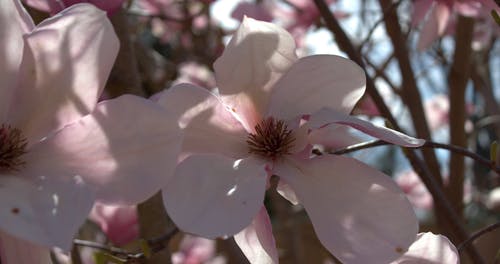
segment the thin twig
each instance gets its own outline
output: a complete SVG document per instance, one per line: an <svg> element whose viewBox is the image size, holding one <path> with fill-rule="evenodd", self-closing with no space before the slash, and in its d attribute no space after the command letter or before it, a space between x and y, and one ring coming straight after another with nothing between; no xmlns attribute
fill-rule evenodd
<svg viewBox="0 0 500 264"><path fill-rule="evenodd" d="M451 152L459 154L470 158L481 164L486 167L500 174L500 168L495 162L481 156L465 148L458 146L430 141L426 141L420 148L424 148L445 149ZM348 147L330 152L327 154L332 154L341 155L361 150L375 147L388 145L392 144L381 140L374 140L349 146Z"/></svg>
<svg viewBox="0 0 500 264"><path fill-rule="evenodd" d="M100 250L110 254L111 255L128 260L137 260L146 258L145 253L143 252L131 252L118 247L115 247L92 241L83 240L79 239L74 239L73 242L74 246L87 247ZM167 242L171 240L173 236L177 234L180 230L176 227L174 229L160 236L146 240L147 243L150 247L153 253L157 252L165 248L168 243Z"/></svg>
<svg viewBox="0 0 500 264"><path fill-rule="evenodd" d="M465 246L466 246L471 243L477 239L481 236L494 230L498 228L500 228L500 222L497 222L482 229L478 231L473 234L466 240L461 243L457 246L457 250L460 252L462 252Z"/></svg>
<svg viewBox="0 0 500 264"><path fill-rule="evenodd" d="M387 10L384 10L382 15L380 19L374 23L374 24L370 29L365 39L359 44L358 49L358 51L360 54L363 48L365 44L366 45L371 38L377 27L383 22L384 22L384 18L385 14L390 12L394 9L398 7L402 2L402 0L399 0L391 5Z"/></svg>

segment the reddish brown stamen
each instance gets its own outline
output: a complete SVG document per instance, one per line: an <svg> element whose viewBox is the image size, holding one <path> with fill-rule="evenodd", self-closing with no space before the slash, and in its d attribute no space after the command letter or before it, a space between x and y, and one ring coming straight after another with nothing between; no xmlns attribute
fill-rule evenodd
<svg viewBox="0 0 500 264"><path fill-rule="evenodd" d="M0 128L0 172L7 172L18 171L25 163L21 158L26 152L27 143L27 139L23 136L21 130L13 127L9 125L2 124Z"/></svg>
<svg viewBox="0 0 500 264"><path fill-rule="evenodd" d="M246 141L249 147L249 152L269 159L275 160L287 154L291 154L290 151L293 146L295 139L292 134L292 130L289 130L284 121L279 120L269 117L264 120L255 126L255 133L250 133Z"/></svg>

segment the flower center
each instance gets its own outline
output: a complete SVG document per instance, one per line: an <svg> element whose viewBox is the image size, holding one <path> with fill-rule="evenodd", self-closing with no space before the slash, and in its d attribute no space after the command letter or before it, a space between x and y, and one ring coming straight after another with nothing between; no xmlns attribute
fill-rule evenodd
<svg viewBox="0 0 500 264"><path fill-rule="evenodd" d="M26 152L27 140L23 135L20 129L15 128L9 125L2 124L0 127L0 172L10 172L19 170L25 163L21 158Z"/></svg>
<svg viewBox="0 0 500 264"><path fill-rule="evenodd" d="M272 117L268 117L255 126L255 133L250 133L246 141L249 148L249 152L265 158L269 158L275 160L287 154L291 154L290 150L293 146L295 139L292 134L292 130L289 130L284 121L276 120Z"/></svg>

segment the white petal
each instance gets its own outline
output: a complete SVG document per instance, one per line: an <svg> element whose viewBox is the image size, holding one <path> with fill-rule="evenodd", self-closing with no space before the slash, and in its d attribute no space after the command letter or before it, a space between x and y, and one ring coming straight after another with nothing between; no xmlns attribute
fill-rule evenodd
<svg viewBox="0 0 500 264"><path fill-rule="evenodd" d="M248 150L247 145L245 141L248 135L245 129L233 114L222 103L217 96L205 89L189 84L179 84L165 91L158 95L157 103L170 112L173 112L177 117L184 133L184 139L182 148L183 156L195 153L211 153L231 157L238 159L247 156Z"/></svg>
<svg viewBox="0 0 500 264"><path fill-rule="evenodd" d="M154 103L146 99L130 95L125 95L99 104L93 113L64 128L53 136L34 146L26 153L27 169L31 175L47 174L61 177L78 175L94 188L97 194L97 198L104 203L135 204L148 198L158 191L172 177L176 164L182 141L182 135L175 118L166 111Z"/></svg>
<svg viewBox="0 0 500 264"><path fill-rule="evenodd" d="M20 82L11 106L8 118L10 123L21 129L30 142L36 141L46 136L51 132L64 126L91 112L94 108L103 88L115 59L119 46L118 40L111 24L107 18L106 13L89 4L79 4L66 9L57 15L41 22L34 31L26 35L20 75Z"/></svg>
<svg viewBox="0 0 500 264"><path fill-rule="evenodd" d="M16 90L18 75L23 52L23 44L24 46L22 35L32 30L33 26L33 22L18 0L0 0L0 34L2 43L0 47L0 122L5 121L7 112L13 92Z"/></svg>
<svg viewBox="0 0 500 264"><path fill-rule="evenodd" d="M273 24L245 17L240 26L223 52L222 56L218 58L214 65L217 85L225 103L229 104L237 113L249 117L248 126L252 128L264 112L269 100L269 93L273 85L290 66L294 63L297 58L295 54L295 42L292 36L283 29Z"/></svg>
<svg viewBox="0 0 500 264"><path fill-rule="evenodd" d="M453 244L449 240L449 239L442 235L438 235L428 232L426 233L419 233L415 242L411 245L409 249L402 257L395 261L391 262L391 264L459 264L459 255L457 250Z"/></svg>
<svg viewBox="0 0 500 264"><path fill-rule="evenodd" d="M323 107L327 107L346 114L350 113L354 106L364 93L365 87L365 73L359 66L352 61L339 56L329 55L316 55L299 59L284 75L277 83L271 93L271 98L267 116L268 115L284 120L289 120L298 116L311 114L317 111Z"/></svg>
<svg viewBox="0 0 500 264"><path fill-rule="evenodd" d="M335 123L349 126L358 130L371 136L385 141L394 144L407 147L417 147L424 144L426 140L411 137L391 129L375 125L367 121L362 120L349 115L343 114L331 109L324 108L319 111L311 115L308 125L312 127L319 128L324 127L329 124Z"/></svg>
<svg viewBox="0 0 500 264"><path fill-rule="evenodd" d="M83 224L92 207L94 199L88 187L84 185L81 179L70 175L64 180L44 175L30 181L25 179L24 175L18 175L12 176L0 175L0 219L0 229L12 235L37 244L48 247L56 246L68 251L71 247L73 238L81 224Z"/></svg>
<svg viewBox="0 0 500 264"><path fill-rule="evenodd" d="M249 226L234 236L236 242L247 258L250 263L261 264L271 264L278 263L278 255L274 238L272 232L272 228L269 216L264 206L262 208Z"/></svg>
<svg viewBox="0 0 500 264"><path fill-rule="evenodd" d="M319 239L328 250L345 264L354 263L386 263L401 256L414 240L418 229L418 221L410 204L396 184L386 175L354 159L340 156L325 155L320 157L304 160L290 160L275 167L274 172L292 186L299 200L303 205L310 218Z"/></svg>
<svg viewBox="0 0 500 264"><path fill-rule="evenodd" d="M250 224L262 205L266 186L266 173L263 162L252 158L237 160L221 156L206 155L192 155L179 164L174 177L162 191L164 204L169 215L179 228L186 232L208 238L214 238L224 236L231 236L237 233Z"/></svg>

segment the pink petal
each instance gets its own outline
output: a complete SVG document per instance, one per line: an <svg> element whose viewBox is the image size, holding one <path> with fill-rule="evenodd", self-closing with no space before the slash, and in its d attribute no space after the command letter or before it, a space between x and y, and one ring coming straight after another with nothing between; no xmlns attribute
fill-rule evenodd
<svg viewBox="0 0 500 264"><path fill-rule="evenodd" d="M94 5L100 9L108 12L109 13L113 13L119 10L124 2L126 1L124 0L62 0L64 3L66 7L80 3L89 3Z"/></svg>
<svg viewBox="0 0 500 264"><path fill-rule="evenodd" d="M57 0L23 0L24 3L29 6L38 10L45 12L54 14L64 9L65 7L64 3L61 2L63 1Z"/></svg>
<svg viewBox="0 0 500 264"><path fill-rule="evenodd" d="M451 10L448 5L437 2L432 8L432 12L421 30L418 43L416 48L421 51L429 47L437 38L443 34L447 26Z"/></svg>
<svg viewBox="0 0 500 264"><path fill-rule="evenodd" d="M163 107L174 113L179 120L179 124L183 128L184 136L183 144L182 148L183 156L194 153L213 153L238 159L247 156L248 152L247 145L245 141L248 135L246 131L241 124L229 110L222 103L217 96L205 89L189 84L179 84L165 91L158 95L157 103Z"/></svg>
<svg viewBox="0 0 500 264"><path fill-rule="evenodd" d="M285 179L280 179L280 180L277 187L277 191L280 195L286 199L291 203L294 205L300 204L299 203L298 199L295 193L289 184L287 184Z"/></svg>
<svg viewBox="0 0 500 264"><path fill-rule="evenodd" d="M26 177L19 175L11 176L1 175L0 180L0 220L0 230L22 239L47 247L56 246L68 251L72 244L72 239L90 211L94 200L92 194L88 188L77 175L69 175L64 179L39 175L41 176L29 182Z"/></svg>
<svg viewBox="0 0 500 264"><path fill-rule="evenodd" d="M175 264L203 264L201 263L211 264L215 256L216 252L216 240L207 239L200 237L190 235L186 234L182 239L179 246L179 251L172 254L172 263ZM214 262L214 264L218 262Z"/></svg>
<svg viewBox="0 0 500 264"><path fill-rule="evenodd" d="M429 11L433 3L433 0L417 0L413 1L413 9L412 22L412 26L417 26L420 22L424 20L426 15Z"/></svg>
<svg viewBox="0 0 500 264"><path fill-rule="evenodd" d="M33 175L56 175L60 177L79 175L96 190L98 199L106 203L134 204L143 201L159 190L173 174L182 140L182 136L177 125L176 119L163 109L150 101L136 96L125 95L118 98L100 103L93 113L66 127L51 137L34 146L26 155L28 174Z"/></svg>
<svg viewBox="0 0 500 264"><path fill-rule="evenodd" d="M249 18L244 18L240 26L223 52L222 56L218 58L214 65L218 88L226 103L243 117L246 129L252 129L260 119L264 112L269 100L269 93L273 85L290 66L296 61L295 48L295 42L291 35L283 29L273 24L259 21Z"/></svg>
<svg viewBox="0 0 500 264"><path fill-rule="evenodd" d="M363 142L364 140L354 135L349 131L350 127L348 126L336 124L330 124L330 125L311 131L309 135L309 144L318 144L330 149L339 149L343 148Z"/></svg>
<svg viewBox="0 0 500 264"><path fill-rule="evenodd" d="M393 181L386 175L354 159L340 156L329 155L306 160L291 160L276 167L275 173L286 180L294 189L300 201L309 215L317 235L322 244L343 263L386 263L400 256L414 240L418 229L418 221L409 202Z"/></svg>
<svg viewBox="0 0 500 264"><path fill-rule="evenodd" d="M352 61L338 56L330 55L316 55L299 59L277 83L271 94L270 104L267 115L276 117L283 120L289 120L298 116L311 114L324 107L328 107L337 111L345 113L350 113L353 107L363 94L365 89L365 73L359 66Z"/></svg>
<svg viewBox="0 0 500 264"><path fill-rule="evenodd" d="M236 160L221 156L204 154L206 155L192 155L179 164L175 172L175 176L162 191L164 204L169 215L179 228L186 232L209 238L234 235L250 224L262 205L265 190L267 174L262 161L251 158Z"/></svg>
<svg viewBox="0 0 500 264"><path fill-rule="evenodd" d="M22 35L28 32L34 27L31 19L22 6L17 0L1 0L0 17L0 33L2 44L0 47L0 70L0 123L7 119L7 111L15 88L19 72L19 67L22 58L23 42Z"/></svg>
<svg viewBox="0 0 500 264"><path fill-rule="evenodd" d="M258 20L263 21L270 22L274 19L267 8L270 8L261 3L240 2L231 13L231 17L237 20L242 21L245 16Z"/></svg>
<svg viewBox="0 0 500 264"><path fill-rule="evenodd" d="M9 113L11 123L22 129L30 141L35 141L45 137L48 133L64 126L91 112L95 105L107 79L118 50L118 41L111 24L107 19L106 14L91 5L81 4L69 8L55 16L40 23L33 32L25 36L24 56L21 66L21 81Z"/></svg>
<svg viewBox="0 0 500 264"><path fill-rule="evenodd" d="M99 225L101 229L112 242L114 245L121 246L128 244L139 237L139 230L137 210L136 205L128 206L123 206L107 205L100 203L95 203L89 216L89 219Z"/></svg>
<svg viewBox="0 0 500 264"><path fill-rule="evenodd" d="M419 209L430 210L433 208L433 200L432 196L427 189L423 183L418 175L412 170L408 170L410 171L405 171L399 174L394 178L396 182L407 196L407 197L414 207Z"/></svg>
<svg viewBox="0 0 500 264"><path fill-rule="evenodd" d="M464 16L475 17L479 16L481 12L481 8L482 6L480 2L476 0L472 0L468 2L462 2L456 1L453 6L454 12Z"/></svg>
<svg viewBox="0 0 500 264"><path fill-rule="evenodd" d="M449 240L449 239L442 235L438 235L428 232L426 233L419 233L415 242L411 245L409 249L402 257L395 261L391 262L391 264L416 264L420 263L439 264L443 263L450 264L459 264L459 256L456 248Z"/></svg>
<svg viewBox="0 0 500 264"><path fill-rule="evenodd" d="M250 225L234 236L236 242L251 264L252 263L267 264L278 263L278 255L272 231L272 225L268 214L264 206L262 206L259 212Z"/></svg>
<svg viewBox="0 0 500 264"><path fill-rule="evenodd" d="M51 264L50 253L49 248L33 244L27 241L22 240L0 231L0 262L8 264L10 263L19 264L31 264L35 263L40 264Z"/></svg>
<svg viewBox="0 0 500 264"><path fill-rule="evenodd" d="M342 114L330 109L324 108L312 115L308 123L312 127L319 128L331 123L346 125L356 129L371 136L385 141L394 144L406 147L418 147L425 143L425 140L411 137L394 130L379 126L374 125L370 122L359 119L352 116Z"/></svg>

